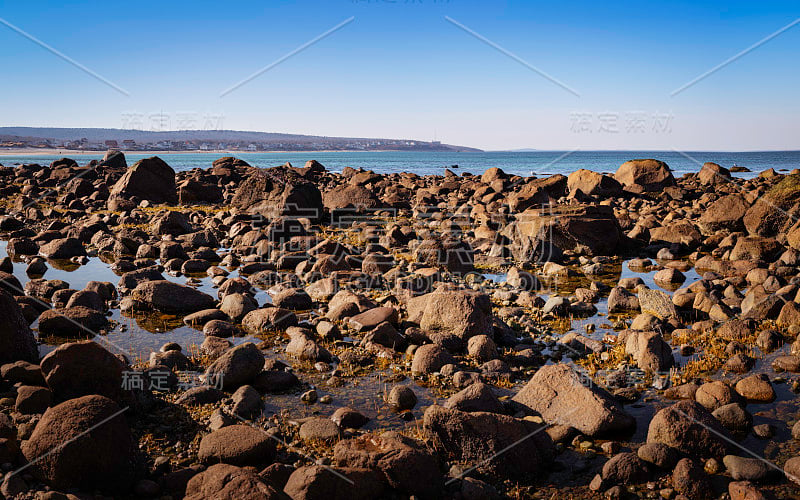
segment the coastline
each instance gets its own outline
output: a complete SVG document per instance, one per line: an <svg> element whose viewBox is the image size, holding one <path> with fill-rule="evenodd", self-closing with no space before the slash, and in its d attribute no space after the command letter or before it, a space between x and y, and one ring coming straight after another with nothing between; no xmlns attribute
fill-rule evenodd
<svg viewBox="0 0 800 500"><path fill-rule="evenodd" d="M311 154L316 153L381 153L404 152L410 150L390 150L382 149L380 150L265 150L253 151L231 150L178 151L148 150L138 151L118 150L127 155L136 155L183 154L222 154L228 156L255 154L307 153ZM0 157L7 156L30 156L34 155L45 156L91 156L104 155L106 151L65 150L59 149L31 148L23 148L21 149L0 149ZM419 150L419 152L444 152L446 151L433 151Z"/></svg>

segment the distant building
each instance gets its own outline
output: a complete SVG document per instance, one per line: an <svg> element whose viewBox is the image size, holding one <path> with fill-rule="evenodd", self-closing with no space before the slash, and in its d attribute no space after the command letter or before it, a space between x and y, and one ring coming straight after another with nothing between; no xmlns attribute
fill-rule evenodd
<svg viewBox="0 0 800 500"><path fill-rule="evenodd" d="M104 144L105 144L105 146L111 149L115 149L118 148L118 142L115 140L106 140Z"/></svg>
<svg viewBox="0 0 800 500"><path fill-rule="evenodd" d="M122 141L124 149L134 149L136 145L135 141L133 140L124 140Z"/></svg>

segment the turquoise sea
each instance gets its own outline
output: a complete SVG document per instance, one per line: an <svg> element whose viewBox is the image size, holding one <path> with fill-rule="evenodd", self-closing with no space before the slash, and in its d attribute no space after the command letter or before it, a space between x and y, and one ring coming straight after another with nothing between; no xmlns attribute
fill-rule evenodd
<svg viewBox="0 0 800 500"><path fill-rule="evenodd" d="M347 166L372 170L378 173L413 172L421 175L442 174L445 168L451 168L458 173L467 172L479 174L491 167L499 167L508 173L526 176L535 175L540 176L557 173L568 174L580 168L601 172L613 172L625 161L638 158L655 158L666 162L677 176L698 171L703 162L712 161L728 168L737 165L749 168L753 173L736 174L747 178L769 168L785 172L800 167L800 151L736 152L621 151L580 151L484 152L477 153L445 152L320 152L264 153L260 152L200 153L158 153L160 157L178 171L209 167L214 159L224 156L236 156L257 167L271 167L290 162L295 166L301 166L308 160L315 159L333 171L339 171ZM14 156L0 155L0 164L8 166L27 163L47 164L64 155L34 155ZM70 155L80 163L102 158L102 153ZM131 153L126 155L130 164L148 155Z"/></svg>

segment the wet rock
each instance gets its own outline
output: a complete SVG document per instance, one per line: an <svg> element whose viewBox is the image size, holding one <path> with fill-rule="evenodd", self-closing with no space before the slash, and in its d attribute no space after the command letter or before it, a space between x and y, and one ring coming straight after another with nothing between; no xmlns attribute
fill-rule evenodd
<svg viewBox="0 0 800 500"><path fill-rule="evenodd" d="M751 483L746 481L732 481L728 486L728 490L731 500L768 500L769 497L765 496L762 492Z"/></svg>
<svg viewBox="0 0 800 500"><path fill-rule="evenodd" d="M413 390L407 386L394 386L388 394L387 400L388 404L398 411L409 410L414 408L417 403L417 398Z"/></svg>
<svg viewBox="0 0 800 500"><path fill-rule="evenodd" d="M549 467L553 456L553 444L546 432L535 432L542 427L534 422L488 412L463 412L434 405L425 410L423 428L458 460L470 463L480 464L478 471L489 473L502 473L505 477L514 478L530 477L543 475Z"/></svg>
<svg viewBox="0 0 800 500"><path fill-rule="evenodd" d="M294 373L278 370L267 370L258 374L253 382L253 386L261 393L279 393L287 391L299 385L300 381Z"/></svg>
<svg viewBox="0 0 800 500"><path fill-rule="evenodd" d="M39 248L39 252L43 257L56 260L67 259L78 256L85 256L86 252L79 239L73 238L63 238L61 239L55 239L43 245Z"/></svg>
<svg viewBox="0 0 800 500"><path fill-rule="evenodd" d="M361 427L369 421L369 418L358 411L348 407L343 407L337 409L330 418L341 428L346 429L351 428L356 429Z"/></svg>
<svg viewBox="0 0 800 500"><path fill-rule="evenodd" d="M166 280L150 281L141 283L132 291L134 299L162 312L181 313L189 313L211 308L214 304L214 299L210 296L189 286L177 284Z"/></svg>
<svg viewBox="0 0 800 500"><path fill-rule="evenodd" d="M635 425L634 419L603 389L594 385L590 380L583 378L566 364L542 366L524 387L514 396L513 400L541 414L546 422L569 425L590 436L630 431Z"/></svg>
<svg viewBox="0 0 800 500"><path fill-rule="evenodd" d="M274 459L276 452L276 445L274 440L270 438L264 430L255 428L249 425L237 424L221 428L203 437L199 444L198 459L203 463L224 463L234 465L250 465L270 463Z"/></svg>
<svg viewBox="0 0 800 500"><path fill-rule="evenodd" d="M65 490L76 488L91 491L97 489L108 492L126 493L132 484L134 472L134 442L120 407L113 400L97 395L89 395L66 401L47 410L37 424L30 438L22 443L21 450L26 459L34 463L29 470L54 488Z"/></svg>
<svg viewBox="0 0 800 500"><path fill-rule="evenodd" d="M302 288L289 288L279 292L272 297L272 302L275 307L282 308L294 311L312 309L313 303L309 295Z"/></svg>

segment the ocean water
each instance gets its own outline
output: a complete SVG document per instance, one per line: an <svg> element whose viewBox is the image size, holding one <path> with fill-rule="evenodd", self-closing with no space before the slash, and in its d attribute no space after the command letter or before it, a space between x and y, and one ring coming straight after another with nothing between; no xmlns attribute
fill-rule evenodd
<svg viewBox="0 0 800 500"><path fill-rule="evenodd" d="M749 168L753 173L736 174L741 177L750 177L770 167L783 172L800 167L800 151L740 152L617 151L534 151L530 152L491 152L469 153L441 152L316 152L268 153L254 152L208 153L158 153L160 157L178 171L210 167L213 160L223 156L236 156L257 167L271 167L290 162L295 166L302 166L308 160L315 159L332 171L339 172L345 167L362 168L380 173L413 172L422 175L441 174L449 167L458 173L469 172L477 175L492 167L498 167L511 174L526 176L534 175L567 174L581 168L603 173L612 173L627 160L641 158L654 158L667 162L676 176L698 171L703 162L712 161L728 168L737 165ZM63 155L34 155L18 156L0 155L0 164L8 166L27 163L47 164ZM69 155L81 164L103 157L101 153ZM149 155L131 153L126 155L130 164Z"/></svg>

